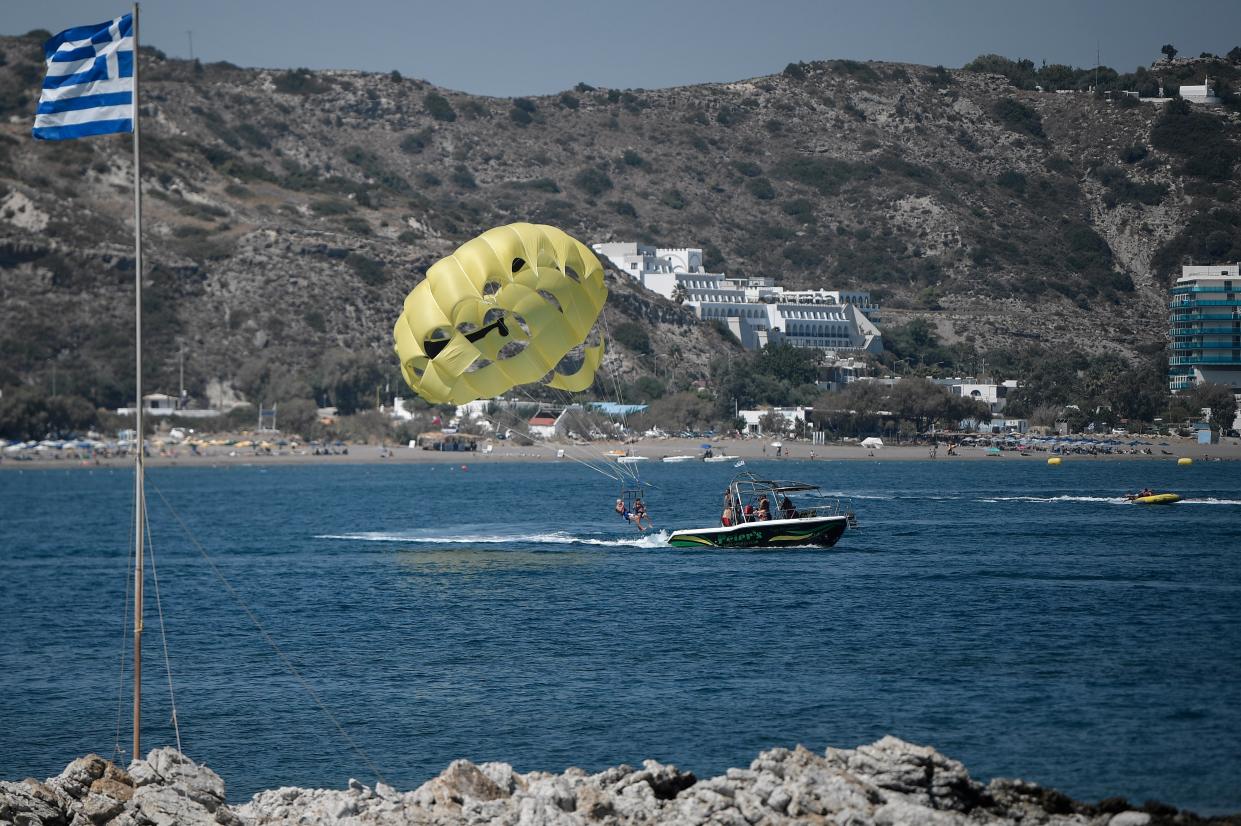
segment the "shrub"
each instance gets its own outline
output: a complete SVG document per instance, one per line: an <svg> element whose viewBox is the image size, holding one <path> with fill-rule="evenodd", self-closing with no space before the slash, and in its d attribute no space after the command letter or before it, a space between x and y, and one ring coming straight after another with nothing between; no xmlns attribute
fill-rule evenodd
<svg viewBox="0 0 1241 826"><path fill-rule="evenodd" d="M471 171L463 165L458 165L454 170L451 176L452 182L465 189L473 189L477 188L477 183Z"/></svg>
<svg viewBox="0 0 1241 826"><path fill-rule="evenodd" d="M1139 144L1135 144L1123 149L1120 154L1120 160L1125 163L1132 164L1142 160L1148 156L1148 150L1146 146Z"/></svg>
<svg viewBox="0 0 1241 826"><path fill-rule="evenodd" d="M575 95L567 92L561 94L558 100L558 104L564 108L575 110L580 107L580 101Z"/></svg>
<svg viewBox="0 0 1241 826"><path fill-rule="evenodd" d="M316 332L322 333L326 331L326 320L324 314L318 309L312 308L305 311L303 315L303 319L307 325Z"/></svg>
<svg viewBox="0 0 1241 826"><path fill-rule="evenodd" d="M509 119L519 126L524 127L534 121L530 111L515 107L509 110Z"/></svg>
<svg viewBox="0 0 1241 826"><path fill-rule="evenodd" d="M432 136L432 129L425 128L416 132L407 135L400 141L400 149L409 154L416 154L421 153L430 144Z"/></svg>
<svg viewBox="0 0 1241 826"><path fill-rule="evenodd" d="M635 167L641 167L645 165L645 161L639 153L631 149L625 149L622 155L622 160L625 165Z"/></svg>
<svg viewBox="0 0 1241 826"><path fill-rule="evenodd" d="M607 204L619 215L632 218L636 218L637 214L636 210L630 202L621 200L607 202Z"/></svg>
<svg viewBox="0 0 1241 826"><path fill-rule="evenodd" d="M350 266L363 282L372 286L379 286L387 281L387 275L383 263L360 253L352 252L346 256L345 263Z"/></svg>
<svg viewBox="0 0 1241 826"><path fill-rule="evenodd" d="M782 73L787 78L800 81L806 79L806 74L804 64L800 63L788 63Z"/></svg>
<svg viewBox="0 0 1241 826"><path fill-rule="evenodd" d="M341 222L344 227L352 233L358 235L371 235L372 231L369 223L363 218L359 216L347 216Z"/></svg>
<svg viewBox="0 0 1241 826"><path fill-rule="evenodd" d="M774 171L777 176L812 187L824 195L835 195L850 181L872 177L875 173L874 167L832 159L823 159L797 156L783 159L776 164Z"/></svg>
<svg viewBox="0 0 1241 826"><path fill-rule="evenodd" d="M770 181L764 177L757 177L746 180L746 187L752 196L760 200L772 200L775 196L775 190Z"/></svg>
<svg viewBox="0 0 1241 826"><path fill-rule="evenodd" d="M674 188L663 193L659 199L661 203L670 208L676 210L682 210L686 205L686 200L682 192L678 189Z"/></svg>
<svg viewBox="0 0 1241 826"><path fill-rule="evenodd" d="M575 185L591 196L597 197L613 187L613 183L607 174L593 167L588 167L578 172L572 180Z"/></svg>
<svg viewBox="0 0 1241 826"><path fill-rule="evenodd" d="M783 251L783 257L796 266L806 268L817 266L822 260L822 256L814 250L806 246L794 243L786 246Z"/></svg>
<svg viewBox="0 0 1241 826"><path fill-rule="evenodd" d="M448 100L440 94L433 92L429 92L425 97L423 102L424 108L434 119L446 122L450 122L455 121L457 116Z"/></svg>
<svg viewBox="0 0 1241 826"><path fill-rule="evenodd" d="M1027 134L1040 139L1045 137L1042 125L1041 116L1032 108L1012 98L1004 98L994 104L993 113L1002 125L1013 131Z"/></svg>
<svg viewBox="0 0 1241 826"><path fill-rule="evenodd" d="M528 98L521 97L513 99L513 108L530 113L534 113L537 109L536 104Z"/></svg>
<svg viewBox="0 0 1241 826"><path fill-rule="evenodd" d="M1007 170L998 175L996 181L999 186L1021 193L1025 191L1027 183L1026 177L1022 174L1014 170Z"/></svg>
<svg viewBox="0 0 1241 826"><path fill-rule="evenodd" d="M1217 116L1196 110L1182 98L1167 103L1151 130L1151 142L1154 147L1179 155L1185 160L1184 172L1189 175L1215 181L1227 181L1240 152L1228 136L1223 123Z"/></svg>
<svg viewBox="0 0 1241 826"><path fill-rule="evenodd" d="M730 126L740 122L743 118L743 114L738 110L731 106L725 105L720 107L716 114L715 121L722 126Z"/></svg>
<svg viewBox="0 0 1241 826"><path fill-rule="evenodd" d="M624 322L616 327L613 331L613 338L631 351L642 354L648 354L652 351L648 332L644 326L634 322Z"/></svg>
<svg viewBox="0 0 1241 826"><path fill-rule="evenodd" d="M814 221L814 211L812 202L808 199L804 198L795 198L784 202L781 206L784 213L799 220L803 223L810 223Z"/></svg>
<svg viewBox="0 0 1241 826"><path fill-rule="evenodd" d="M311 95L326 92L328 87L306 68L300 68L288 71L276 77L274 84L277 91L289 94Z"/></svg>
<svg viewBox="0 0 1241 826"><path fill-rule="evenodd" d="M762 174L762 168L756 163L749 161L739 160L732 163L733 167L741 174L746 177L756 177Z"/></svg>

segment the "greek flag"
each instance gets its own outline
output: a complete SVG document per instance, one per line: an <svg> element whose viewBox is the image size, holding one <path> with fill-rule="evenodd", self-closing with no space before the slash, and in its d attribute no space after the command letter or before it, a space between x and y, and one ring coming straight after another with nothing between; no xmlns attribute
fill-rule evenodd
<svg viewBox="0 0 1241 826"><path fill-rule="evenodd" d="M70 28L49 39L44 45L47 69L36 114L33 137L44 140L62 140L94 135L133 131L134 59L133 15L127 14L113 20L95 25Z"/></svg>

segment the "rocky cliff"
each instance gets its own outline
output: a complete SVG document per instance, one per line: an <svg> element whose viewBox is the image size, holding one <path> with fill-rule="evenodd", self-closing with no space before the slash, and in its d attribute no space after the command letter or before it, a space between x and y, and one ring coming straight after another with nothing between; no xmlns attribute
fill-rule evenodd
<svg viewBox="0 0 1241 826"><path fill-rule="evenodd" d="M411 792L400 792L380 781L372 788L352 779L344 790L285 788L261 792L244 805L227 805L224 784L214 772L171 749L157 749L124 771L95 754L73 761L60 776L44 781L0 782L0 823L27 826L101 826L208 826L292 826L296 824L345 823L369 826L484 824L722 824L853 824L938 824L942 826L981 824L1047 824L1051 826L1139 826L1165 824L1240 824L1241 816L1204 818L1152 801L1137 809L1116 797L1093 805L1077 802L1056 791L1018 780L997 779L985 784L973 780L962 764L929 748L886 737L876 743L849 750L830 748L822 755L801 748L763 751L747 769L731 769L723 776L702 780L673 766L647 760L639 770L624 764L592 775L573 767L560 774L542 772L516 773L509 764L455 761L440 775Z"/></svg>
<svg viewBox="0 0 1241 826"><path fill-rule="evenodd" d="M346 351L395 373L388 337L402 299L433 260L487 227L522 219L554 224L587 242L622 240L705 247L710 269L775 277L786 286L864 287L879 295L891 320L926 314L948 342L964 340L984 350L1035 341L1132 354L1163 342L1165 283L1181 260L1192 255L1241 256L1241 216L1234 207L1238 116L1213 109L1191 125L1209 136L1220 164L1194 166L1195 132L1185 127L1182 141L1153 139L1158 107L1112 103L1086 93L1054 94L1019 90L998 75L909 65L831 61L794 65L780 75L659 91L577 88L549 97L496 99L451 92L398 74L264 70L166 59L153 50L144 53L143 140L149 353L156 388L173 388L181 350L192 391L217 380L253 394L260 375L290 375L314 389L326 353ZM43 66L37 37L0 39L0 212L0 386L44 377L55 365L65 386L103 405L126 398L132 269L131 151L127 135L40 145L28 136ZM653 351L676 355L689 376L727 344L662 301L630 290L610 321L655 319ZM652 366L620 346L612 362L629 376Z"/></svg>

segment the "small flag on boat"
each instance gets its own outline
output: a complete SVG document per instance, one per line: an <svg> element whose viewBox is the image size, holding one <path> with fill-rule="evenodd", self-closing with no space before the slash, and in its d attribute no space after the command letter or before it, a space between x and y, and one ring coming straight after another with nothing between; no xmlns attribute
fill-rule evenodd
<svg viewBox="0 0 1241 826"><path fill-rule="evenodd" d="M746 465L746 462L743 460L738 460L734 465L734 467L738 468Z"/></svg>
<svg viewBox="0 0 1241 826"><path fill-rule="evenodd" d="M47 69L36 114L33 137L43 140L62 140L88 136L133 131L134 60L133 14L125 15L100 24L70 28L50 38L44 45Z"/></svg>

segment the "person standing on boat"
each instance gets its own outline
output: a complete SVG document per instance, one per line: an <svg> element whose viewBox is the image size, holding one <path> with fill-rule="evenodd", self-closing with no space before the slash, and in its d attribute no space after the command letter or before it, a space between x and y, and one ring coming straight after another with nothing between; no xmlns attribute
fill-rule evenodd
<svg viewBox="0 0 1241 826"><path fill-rule="evenodd" d="M734 512L731 494L726 490L724 498L724 508L721 517L721 524L725 527L732 527L734 516Z"/></svg>

